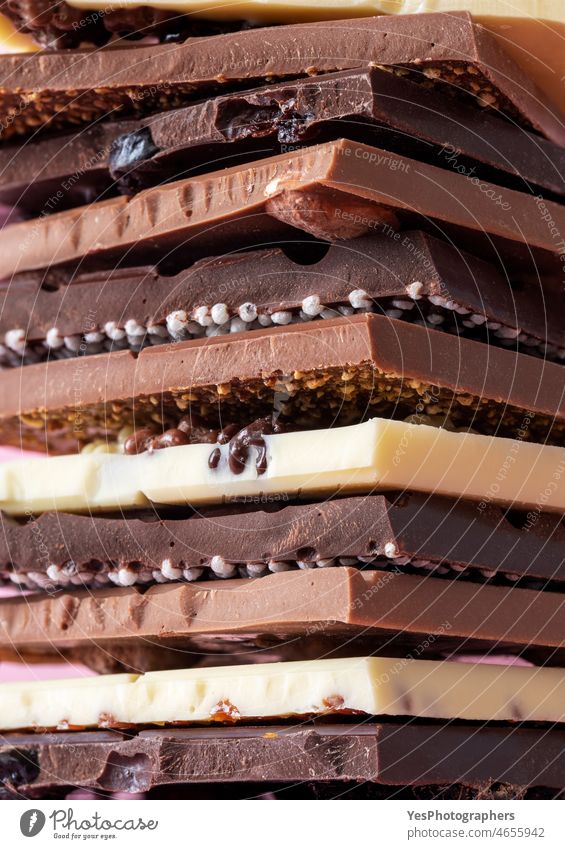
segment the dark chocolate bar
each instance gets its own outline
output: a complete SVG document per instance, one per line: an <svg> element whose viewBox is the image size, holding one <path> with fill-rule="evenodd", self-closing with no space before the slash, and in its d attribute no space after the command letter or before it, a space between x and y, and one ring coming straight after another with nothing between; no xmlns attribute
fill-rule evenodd
<svg viewBox="0 0 565 849"><path fill-rule="evenodd" d="M131 199L118 198L8 226L0 232L4 279L18 272L61 266L85 270L151 262L169 264L201 257L215 250L220 240L226 249L257 246L302 231L332 242L382 230L395 239L400 230L420 226L484 257L493 259L523 280L538 280L542 274L545 286L560 285L565 244L565 211L560 205L497 186L358 143L341 140L145 190Z"/></svg>
<svg viewBox="0 0 565 849"><path fill-rule="evenodd" d="M110 731L4 735L0 752L0 776L7 797L31 795L58 787L82 786L109 792L143 792L159 785L174 784L256 782L290 785L297 782L353 782L387 787L392 799L406 786L419 788L423 798L441 794L441 789L454 785L475 790L479 798L522 798L527 795L551 797L550 790L562 790L565 767L565 732L559 728L545 729L412 722L354 724L302 723L299 727L275 726L174 729L146 731L131 736Z"/></svg>
<svg viewBox="0 0 565 849"><path fill-rule="evenodd" d="M260 36L253 30L207 38L190 38L183 43L69 52L46 51L35 55L7 55L0 57L0 75L3 81L0 112L3 139L44 129L57 130L112 115L148 114L181 106L229 86L322 73L378 65L396 68L420 82L442 86L450 94L469 96L485 107L506 113L511 119L559 144L565 143L565 132L553 105L545 102L544 96L485 29L474 24L470 15L463 13L418 15L416 27L414 16L380 16L354 20L322 22L262 29Z"/></svg>
<svg viewBox="0 0 565 849"><path fill-rule="evenodd" d="M411 81L377 69L345 72L227 95L144 119L98 123L73 135L39 138L35 143L0 147L0 201L20 208L32 214L40 214L45 205L50 213L91 201L120 184L126 193L166 180L191 176L204 169L210 171L249 159L275 155L296 146L342 135L402 153L441 167L518 190L534 192L549 198L565 196L565 150L500 118L434 90L425 90Z"/></svg>
<svg viewBox="0 0 565 849"><path fill-rule="evenodd" d="M562 295L533 286L514 289L494 267L420 231L406 231L398 240L382 233L325 246L306 243L302 249L306 260L320 250L320 261L300 263L300 246L289 245L290 257L281 247L206 259L172 277L162 275L156 267L86 274L67 279L61 272L45 278L40 272L24 274L0 286L0 336L5 344L0 350L0 365L7 367L125 348L136 351L148 345L241 332L261 327L372 312L561 362L565 356L565 335L560 317ZM84 328L84 316L95 311L89 328Z"/></svg>
<svg viewBox="0 0 565 849"><path fill-rule="evenodd" d="M116 440L123 426L175 428L185 412L198 413L209 427L228 422L246 424L255 417L276 412L310 427L380 415L402 418L416 414L447 417L455 427L470 427L481 433L562 444L565 422L561 366L417 326L376 315L359 315L339 319L144 348L138 355L125 351L33 365L25 369L25 381L17 368L0 372L0 441L8 444L66 454L97 438Z"/></svg>
<svg viewBox="0 0 565 849"><path fill-rule="evenodd" d="M472 503L410 493L400 496L393 493L293 505L282 500L212 509L163 518L155 512L140 516L106 518L47 512L22 524L2 515L3 534L0 540L0 579L24 588L41 589L117 586L207 578L257 577L290 570L351 565L430 573L441 576L504 580L526 586L562 588L565 580L564 529L561 515L508 513L492 504L479 509ZM41 540L40 559L37 540Z"/></svg>

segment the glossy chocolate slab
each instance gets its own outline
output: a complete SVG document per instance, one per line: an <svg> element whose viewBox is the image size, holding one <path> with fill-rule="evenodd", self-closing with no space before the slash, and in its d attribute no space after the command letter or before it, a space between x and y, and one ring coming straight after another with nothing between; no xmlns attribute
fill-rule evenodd
<svg viewBox="0 0 565 849"><path fill-rule="evenodd" d="M9 786L23 795L66 786L83 786L111 792L144 792L158 785L205 782L274 782L282 784L305 781L369 782L391 787L391 796L402 786L442 786L456 784L485 791L496 783L512 785L517 799L529 788L562 789L565 770L565 731L559 730L468 725L424 724L413 723L305 724L298 727L276 725L244 728L200 728L142 732L130 738L116 732L13 734L4 736L0 750L0 764Z"/></svg>
<svg viewBox="0 0 565 849"><path fill-rule="evenodd" d="M34 594L0 601L0 650L4 656L27 661L55 654L87 662L92 648L106 658L106 667L117 664L134 671L284 660L379 654L401 655L418 648L417 657L440 658L455 651L464 653L517 654L551 665L563 664L565 641L561 627L565 598L561 593L471 582L455 575L445 579L427 576L422 565L413 568L421 574L406 574L392 561L388 569L339 567L279 573L251 580L206 581L201 583L175 583L144 588L81 589L69 583L70 592L51 587L50 594Z"/></svg>
<svg viewBox="0 0 565 849"><path fill-rule="evenodd" d="M560 319L561 295L534 285L516 289L496 268L435 238L418 231L407 231L398 239L379 233L325 247L308 243L262 250L205 259L171 277L152 267L86 274L70 277L61 273L46 277L40 272L25 273L0 286L0 337L4 337L4 348L0 353L0 364L7 367L128 347L136 351L146 345L258 329L261 321L268 326L279 320L304 321L364 311L372 311L488 343L560 361L565 357L565 333ZM239 318L248 303L255 305L257 318L246 323ZM80 339L85 332L84 317L94 311L89 331L97 336ZM218 309L227 322L220 324L213 322ZM179 309L187 314L184 324L177 319ZM202 308L206 314L201 325L197 319ZM310 263L318 250L321 259Z"/></svg>
<svg viewBox="0 0 565 849"><path fill-rule="evenodd" d="M137 355L124 351L34 365L26 368L24 381L17 368L0 372L0 437L3 443L68 454L94 438L116 439L122 426L162 423L164 429L176 425L185 412L199 413L208 424L222 422L248 423L252 418L277 411L308 426L327 426L327 422L354 421L371 415L404 418L415 413L447 416L455 426L470 427L479 432L563 444L565 413L561 366L395 320L371 314L146 348Z"/></svg>
<svg viewBox="0 0 565 849"><path fill-rule="evenodd" d="M477 98L484 105L499 111L561 145L565 140L564 130L554 107L484 29L475 25L467 13L420 15L415 28L413 16L379 16L362 19L278 27L246 31L209 38L188 38L184 43L121 48L106 50L49 51L33 55L8 55L0 57L0 76L4 83L0 105L4 139L35 130L42 121L44 129L55 130L78 124L87 124L116 110L125 114L149 113L180 106L230 85L302 76L376 65L399 66L409 71L417 81L443 83L449 92Z"/></svg>
<svg viewBox="0 0 565 849"><path fill-rule="evenodd" d="M561 516L544 513L531 517L490 506L479 509L475 504L413 493L399 496L393 493L294 505L276 501L211 509L181 518L160 519L156 514L114 518L47 513L23 524L2 515L3 532L0 541L0 575L3 580L36 589L82 586L106 586L217 577L266 576L280 569L313 569L349 565L407 569L446 574L510 579L535 579L535 586L562 585L565 580L565 530ZM41 539L41 555L38 559L37 539ZM185 576L182 570L196 570Z"/></svg>
<svg viewBox="0 0 565 849"><path fill-rule="evenodd" d="M75 134L41 138L31 144L0 146L0 201L38 215L49 200L51 212L90 201L110 190L118 191L118 179L126 193L166 180L191 176L199 170L214 170L254 158L278 154L292 146L345 136L400 152L450 170L459 170L514 189L556 198L564 195L565 150L490 113L387 72L375 69L345 72L279 84L213 98L194 105L145 118L98 123Z"/></svg>
<svg viewBox="0 0 565 849"><path fill-rule="evenodd" d="M159 180L188 176L199 166L213 171L215 161L223 168L257 151L262 155L275 154L301 144L343 136L408 155L450 170L465 171L482 179L524 191L532 191L532 185L557 196L564 196L565 150L517 127L487 111L481 111L433 89L424 91L412 81L377 69L345 72L227 95L192 106L141 120L137 129L117 138L108 157L114 179L122 179L126 188L149 185Z"/></svg>
<svg viewBox="0 0 565 849"><path fill-rule="evenodd" d="M132 198L117 198L8 226L0 232L4 279L16 273L59 266L84 270L154 262L172 264L212 253L220 241L226 248L256 247L301 230L332 242L382 230L388 234L424 225L432 234L455 240L457 245L503 264L507 272L531 281L543 274L546 286L557 285L561 278L565 210L560 205L479 181L367 145L343 139L145 190Z"/></svg>

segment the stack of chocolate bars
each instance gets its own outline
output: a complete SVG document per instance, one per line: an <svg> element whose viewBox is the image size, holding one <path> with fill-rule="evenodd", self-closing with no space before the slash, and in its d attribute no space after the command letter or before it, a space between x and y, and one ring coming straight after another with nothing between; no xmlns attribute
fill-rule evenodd
<svg viewBox="0 0 565 849"><path fill-rule="evenodd" d="M0 202L11 207L12 222L0 231L0 443L28 452L0 466L0 581L13 592L0 601L0 658L27 665L28 680L0 684L0 794L7 798L63 795L73 788L183 797L257 796L404 798L551 798L565 793L565 325L565 125L557 106L487 29L466 12L331 19L330 3L223 3L219 21L211 3L179 3L179 13L126 3L107 11L93 0L49 3L9 0L3 11L48 49L0 57ZM97 674L43 681L34 671L44 662L82 663Z"/></svg>

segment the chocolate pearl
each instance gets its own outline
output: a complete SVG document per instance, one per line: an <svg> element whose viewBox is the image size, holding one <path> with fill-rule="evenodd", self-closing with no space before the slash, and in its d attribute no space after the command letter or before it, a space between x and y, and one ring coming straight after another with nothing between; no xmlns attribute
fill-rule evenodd
<svg viewBox="0 0 565 849"><path fill-rule="evenodd" d="M187 434L178 428L173 428L166 431L162 434L153 438L150 443L152 448L156 450L190 444L190 440Z"/></svg>
<svg viewBox="0 0 565 849"><path fill-rule="evenodd" d="M124 453L129 455L143 453L148 449L150 442L156 433L155 428L149 427L145 427L137 430L127 438L124 444Z"/></svg>
<svg viewBox="0 0 565 849"><path fill-rule="evenodd" d="M226 444L238 433L240 429L238 425L234 424L227 424L217 435L217 442L221 444Z"/></svg>
<svg viewBox="0 0 565 849"><path fill-rule="evenodd" d="M208 465L210 469L216 469L219 463L221 457L221 453L219 448L215 448L213 452L211 453L208 461Z"/></svg>
<svg viewBox="0 0 565 849"><path fill-rule="evenodd" d="M194 414L190 416L184 416L177 425L178 429L188 435L190 444L216 444L218 431L207 427L199 416Z"/></svg>

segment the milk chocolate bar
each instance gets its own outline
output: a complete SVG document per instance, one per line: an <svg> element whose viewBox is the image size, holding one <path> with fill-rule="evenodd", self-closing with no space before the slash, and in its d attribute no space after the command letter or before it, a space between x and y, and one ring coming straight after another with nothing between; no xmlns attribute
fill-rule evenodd
<svg viewBox="0 0 565 849"><path fill-rule="evenodd" d="M265 417L240 428L236 424L229 434L214 432L202 436L186 421L162 434L140 428L127 439L121 452L102 446L87 453L11 461L0 465L0 508L7 514L22 517L45 511L92 512L120 512L160 505L189 506L230 503L248 499L306 498L407 489L526 510L536 510L543 495L545 511L565 513L565 485L560 478L565 467L565 448L466 432L457 432L428 424L373 418L358 424L341 427L289 431L276 419Z"/></svg>
<svg viewBox="0 0 565 849"><path fill-rule="evenodd" d="M561 389L561 366L528 357L377 315L361 315L307 324L275 328L146 348L137 355L124 351L28 366L24 381L16 368L0 372L0 438L2 443L67 454L96 439L116 441L123 427L177 428L181 416L199 414L210 428L230 422L248 424L253 417L277 414L308 427L359 420L368 414L404 418L419 415L449 419L453 426L524 440L563 444L565 405Z"/></svg>
<svg viewBox="0 0 565 849"><path fill-rule="evenodd" d="M235 652L240 663L264 662L273 653L304 658L366 653L409 653L416 650L418 657L438 657L454 651L518 654L555 665L563 662L565 643L561 625L562 593L474 583L470 581L435 579L401 572L404 567L391 562L389 571L382 570L378 568L360 570L348 566L273 574L254 580L207 581L197 584L154 585L143 592L133 587L84 590L69 582L70 593L51 592L4 599L0 603L0 651L28 660L44 657L51 652L84 659L92 646L112 658L128 658L128 649L135 649L135 663L124 664L134 671L144 671L181 666L198 666L210 654L218 664L218 658ZM348 534L345 520L340 527Z"/></svg>
<svg viewBox="0 0 565 849"><path fill-rule="evenodd" d="M132 198L117 198L8 226L0 232L4 278L20 272L62 265L83 270L157 261L170 265L182 255L183 264L213 251L221 238L226 249L256 246L303 231L329 241L353 238L380 230L391 235L417 224L499 263L523 279L538 279L543 272L547 286L561 281L565 212L560 205L479 181L362 144L341 140L145 190Z"/></svg>
<svg viewBox="0 0 565 849"><path fill-rule="evenodd" d="M454 798L471 798L473 789L480 798L513 798L550 796L546 789L562 790L565 765L565 734L562 730L430 723L422 724L407 722L365 722L352 725L334 723L301 723L299 728L285 725L147 730L134 735L117 731L66 732L4 735L0 749L0 775L7 798L24 797L59 787L80 786L108 792L146 792L159 785L186 784L188 792L197 783L228 782L230 798L237 792L237 783L261 782L263 788L283 787L298 782L338 782L327 789L337 795L346 791L347 782L368 782L373 793L381 789L392 798L402 798L402 790L411 786L416 797L433 798L464 787L468 789ZM309 795L306 785L301 785L297 793Z"/></svg>
<svg viewBox="0 0 565 849"><path fill-rule="evenodd" d="M500 118L433 90L425 90L411 81L377 69L350 71L274 85L240 93L233 93L148 118L100 122L75 134L40 138L31 145L7 145L0 149L0 201L37 215L45 208L52 212L89 202L112 190L114 178L127 193L169 179L176 179L248 159L277 154L290 147L343 135L403 153L439 166L515 189L539 193L548 198L565 196L565 154L562 148L523 130L519 130Z"/></svg>
<svg viewBox="0 0 565 849"><path fill-rule="evenodd" d="M543 94L484 28L475 25L470 15L463 13L419 15L416 23L412 15L368 18L262 29L260 38L254 30L205 38L189 38L183 43L144 46L101 51L84 49L73 54L53 51L30 56L2 55L0 65L3 88L0 109L3 139L42 128L56 130L79 124L87 124L110 113L144 114L177 107L242 82L254 83L377 65L394 68L429 86L441 84L448 94L468 95L485 107L506 113L515 121L562 145L565 135L554 106L545 102Z"/></svg>
<svg viewBox="0 0 565 849"><path fill-rule="evenodd" d="M565 733L560 729L511 728L480 725L461 726L431 722L422 724L407 722L365 722L352 725L334 723L303 723L294 727L285 725L147 730L134 734L116 731L66 732L4 735L0 749L0 772L5 798L20 798L59 788L78 786L106 792L146 792L161 785L184 784L189 793L199 782L208 786L216 799L218 782L228 783L230 799L237 790L237 783L261 782L262 791L287 787L295 782L332 782L327 791L341 798L349 783L369 782L369 796L383 788L383 797L400 798L412 788L415 798L432 798L458 791L454 798L492 798L551 797L550 789L561 791L563 784ZM307 785L302 784L296 792L310 796Z"/></svg>
<svg viewBox="0 0 565 849"><path fill-rule="evenodd" d="M261 501L166 518L166 512L106 518L63 513L45 513L23 524L2 515L3 534L0 540L0 579L26 589L127 586L206 578L255 577L294 570L353 565L414 572L421 570L440 576L510 581L530 588L562 587L565 576L563 552L565 533L560 516L546 513L507 513L490 503L479 510L472 504L409 492L401 496L394 493L336 499L296 505L281 501Z"/></svg>
<svg viewBox="0 0 565 849"><path fill-rule="evenodd" d="M212 171L214 159L222 167L231 164L230 156L240 159L247 150L248 157L256 151L275 154L301 144L327 140L340 135L411 156L429 163L522 191L542 190L561 197L565 194L565 185L562 175L565 164L565 151L560 147L516 127L489 112L479 112L474 108L433 89L424 91L412 81L378 69L357 70L291 82L223 96L210 101L141 120L138 127L116 138L109 155L109 165L113 177L122 182L126 190L134 190L166 178L174 179L191 174L200 166Z"/></svg>
<svg viewBox="0 0 565 849"><path fill-rule="evenodd" d="M496 268L420 231L406 231L399 240L382 233L325 246L306 243L302 249L308 258L318 249L322 258L314 264L300 261L301 246L278 247L203 260L171 277L152 267L85 274L70 278L60 273L45 277L40 271L20 275L8 283L0 284L0 336L5 344L0 349L0 365L7 367L125 348L137 351L146 346L194 338L212 337L264 327L373 312L560 362L565 356L565 336L560 318L561 295L532 285L514 290ZM84 316L92 314L90 327L84 328Z"/></svg>

